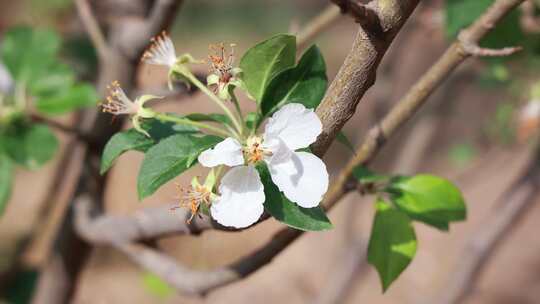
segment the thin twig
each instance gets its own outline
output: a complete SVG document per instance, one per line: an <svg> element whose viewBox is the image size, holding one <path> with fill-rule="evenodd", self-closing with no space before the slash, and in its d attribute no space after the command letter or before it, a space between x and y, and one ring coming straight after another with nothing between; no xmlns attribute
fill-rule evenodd
<svg viewBox="0 0 540 304"><path fill-rule="evenodd" d="M75 0L75 4L79 15L84 26L96 50L99 57L102 58L106 58L110 50L103 33L100 28L98 23L87 0Z"/></svg>
<svg viewBox="0 0 540 304"><path fill-rule="evenodd" d="M307 45L317 36L322 32L329 28L338 20L341 15L340 9L334 5L329 5L318 15L312 19L298 31L297 35L297 46L298 52L306 48Z"/></svg>
<svg viewBox="0 0 540 304"><path fill-rule="evenodd" d="M51 127L65 133L74 135L78 139L83 141L87 143L91 143L93 141L91 135L79 128L64 124L59 122L37 114L31 114L30 117L32 121L46 124Z"/></svg>

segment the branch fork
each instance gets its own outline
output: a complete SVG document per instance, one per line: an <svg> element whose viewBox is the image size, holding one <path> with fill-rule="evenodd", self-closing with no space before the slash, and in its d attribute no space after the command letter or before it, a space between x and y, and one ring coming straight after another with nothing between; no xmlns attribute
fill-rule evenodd
<svg viewBox="0 0 540 304"><path fill-rule="evenodd" d="M478 43L474 42L470 37L467 31L461 31L459 34L457 39L461 50L464 53L462 54L467 56L484 57L500 57L509 56L514 54L524 49L520 46L512 47L506 47L499 49L484 48L479 46ZM494 25L487 25L491 29Z"/></svg>

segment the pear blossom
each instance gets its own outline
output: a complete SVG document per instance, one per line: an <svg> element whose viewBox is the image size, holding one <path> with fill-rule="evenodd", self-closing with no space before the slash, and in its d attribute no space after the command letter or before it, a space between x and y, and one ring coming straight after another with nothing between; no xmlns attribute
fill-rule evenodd
<svg viewBox="0 0 540 304"><path fill-rule="evenodd" d="M233 67L235 57L234 54L234 50L235 44L230 44L231 52L227 54L223 43L215 45L211 45L210 49L214 51L216 55L210 55L209 58L211 65L212 74L207 77L207 85L210 87L215 87L215 91L221 99L231 100L230 89L234 87L240 87L243 85L241 79L238 77L241 73L241 69Z"/></svg>
<svg viewBox="0 0 540 304"><path fill-rule="evenodd" d="M296 150L308 147L322 131L322 123L312 109L307 109L303 104L293 103L284 106L269 119L265 127L265 132L260 136L251 136L243 144L234 138L228 138L200 154L198 160L204 167L214 167L222 165L233 167L223 176L219 189L221 195L212 203L210 211L213 218L220 224L237 228L244 228L256 222L260 217L264 210L263 204L265 200L264 188L255 165L260 162L264 162L268 167L272 181L283 193L286 198L304 208L317 207L328 188L328 175L326 167L322 160L310 153Z"/></svg>
<svg viewBox="0 0 540 304"><path fill-rule="evenodd" d="M153 99L162 98L162 97L150 95L143 95L133 101L128 98L118 82L116 80L108 87L109 91L109 95L106 99L106 102L101 105L103 112L107 112L114 115L128 115L132 116L132 123L135 129L149 137L151 136L140 126L140 118L151 118L155 117L155 112L152 111L143 107L146 102Z"/></svg>
<svg viewBox="0 0 540 304"><path fill-rule="evenodd" d="M176 64L177 58L176 51L172 41L164 30L161 34L151 39L152 43L148 49L144 53L142 57L143 61L151 64L168 66L166 67L171 68Z"/></svg>
<svg viewBox="0 0 540 304"><path fill-rule="evenodd" d="M173 90L173 80L179 80L185 82L188 88L193 78L193 75L187 66L187 64L199 64L205 62L201 60L197 60L189 54L183 54L179 56L176 53L174 45L172 41L164 30L161 34L151 39L152 43L144 53L141 59L145 63L164 66L168 68L168 85L169 89Z"/></svg>

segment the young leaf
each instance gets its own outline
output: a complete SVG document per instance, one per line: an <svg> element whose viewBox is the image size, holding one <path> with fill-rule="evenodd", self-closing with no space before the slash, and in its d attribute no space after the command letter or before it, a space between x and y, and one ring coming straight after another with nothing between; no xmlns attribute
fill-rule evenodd
<svg viewBox="0 0 540 304"><path fill-rule="evenodd" d="M16 127L15 129L4 135L5 150L9 157L17 163L30 169L36 169L41 166L53 157L58 147L58 141L48 126L41 124L35 124L31 125L25 125Z"/></svg>
<svg viewBox="0 0 540 304"><path fill-rule="evenodd" d="M168 137L157 144L149 149L146 153L139 172L137 189L140 200L152 194L161 186L177 176L191 167L196 161L197 156L203 151L210 148L222 140L222 138L215 136L208 136L197 137L190 135L179 134Z"/></svg>
<svg viewBox="0 0 540 304"><path fill-rule="evenodd" d="M98 98L97 94L92 86L87 84L80 84L58 93L60 94L39 99L36 102L36 109L42 113L51 115L62 114L85 107L94 106L96 105Z"/></svg>
<svg viewBox="0 0 540 304"><path fill-rule="evenodd" d="M13 181L13 165L11 160L4 154L0 154L0 217L4 211L11 194L11 190Z"/></svg>
<svg viewBox="0 0 540 304"><path fill-rule="evenodd" d="M412 260L416 252L417 244L415 232L407 215L399 211L394 209L389 204L379 199L376 204L376 213L372 227L371 235L368 247L368 262L376 268L382 284L383 292L386 291L391 284L406 268Z"/></svg>
<svg viewBox="0 0 540 304"><path fill-rule="evenodd" d="M262 114L268 116L287 103L300 103L304 105L308 108L316 108L319 104L323 97L327 86L326 67L323 56L317 46L313 46L306 51L300 60L297 66L283 71L271 80L262 98L261 105Z"/></svg>
<svg viewBox="0 0 540 304"><path fill-rule="evenodd" d="M464 200L459 189L450 182L440 177L429 175L419 175L411 177L402 177L394 178L388 188L392 199L400 209L407 213L411 218L425 223L443 230L447 230L449 222L460 221L466 219L466 208Z"/></svg>
<svg viewBox="0 0 540 304"><path fill-rule="evenodd" d="M151 138L148 137L134 129L130 129L116 134L109 140L105 147L102 155L100 172L103 174L110 169L114 162L119 156L128 151L133 150L141 152L145 152L154 145L161 140L175 134L189 134L198 132L193 127L178 125L171 123L165 123L155 120L149 120L142 123L142 128L150 134Z"/></svg>
<svg viewBox="0 0 540 304"><path fill-rule="evenodd" d="M293 228L306 231L319 231L328 230L333 228L332 224L321 207L309 208L303 208L288 200L279 190L276 185L272 182L270 174L265 164L259 164L257 167L261 180L264 185L264 190L266 198L264 205L266 211L279 221Z"/></svg>
<svg viewBox="0 0 540 304"><path fill-rule="evenodd" d="M296 51L296 37L291 35L281 34L261 42L249 49L242 58L240 62L240 68L242 69L244 82L249 93L256 101L260 102L266 87L272 78L282 71L295 65Z"/></svg>

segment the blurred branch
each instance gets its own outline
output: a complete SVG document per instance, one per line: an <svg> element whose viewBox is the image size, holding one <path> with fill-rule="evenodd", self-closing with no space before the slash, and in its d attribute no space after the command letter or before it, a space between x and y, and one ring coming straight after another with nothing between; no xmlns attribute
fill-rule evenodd
<svg viewBox="0 0 540 304"><path fill-rule="evenodd" d="M299 53L318 35L325 30L326 30L334 23L338 20L341 15L340 9L333 5L329 5L318 15L312 19L298 31L297 36L297 48Z"/></svg>
<svg viewBox="0 0 540 304"><path fill-rule="evenodd" d="M33 122L43 123L53 128L65 133L74 135L78 139L90 144L93 140L90 134L79 128L64 124L59 122L40 115L34 113L29 115Z"/></svg>
<svg viewBox="0 0 540 304"><path fill-rule="evenodd" d="M62 290L56 290L60 294L64 294L66 298L52 303L68 303L79 273L90 250L74 233L72 224L66 217L69 203L75 201L86 193L91 193L96 203L101 201L107 176L96 178L95 169L92 165L96 163L103 147L110 137L122 127L123 119L118 119L114 125L110 125L110 117L100 112L96 109L85 111L78 124L83 132L91 132L91 137L96 139L96 144L90 148L83 146L82 156L79 160L81 165L87 165L90 173L86 174L79 173L75 176L67 176L77 188L77 192L69 194L63 207L47 215L46 223L57 223L54 227L63 226L57 229L50 230L54 232L40 248L45 248L45 256L53 256L49 263L59 258L67 266L63 269L45 266L39 282L48 278L68 276L68 286L64 286ZM152 36L167 28L172 22L182 0L157 0L155 1L114 1L115 10L106 12L111 16L112 23L108 28L106 56L100 56L99 74L97 78L97 87L102 96L106 94L106 86L113 81L117 80L122 83L124 89L129 96L136 87L137 70L139 63L139 58ZM56 291L42 292L41 288L56 288L53 284L38 284L37 295L47 295ZM125 5L140 6L141 10L124 12ZM33 303L49 303L46 298L34 297ZM90 18L94 19L92 15L81 15L81 18ZM50 253L52 249L56 249L54 253ZM86 29L92 32L92 27Z"/></svg>
<svg viewBox="0 0 540 304"><path fill-rule="evenodd" d="M92 43L95 48L97 53L100 58L104 58L107 57L110 50L103 33L100 28L98 23L93 13L88 0L75 0L75 4L82 23L88 34Z"/></svg>
<svg viewBox="0 0 540 304"><path fill-rule="evenodd" d="M535 13L538 4L532 0L528 0L523 3L521 7L522 14L521 15L520 21L522 29L526 32L532 33L536 33L540 32L540 19Z"/></svg>
<svg viewBox="0 0 540 304"><path fill-rule="evenodd" d="M524 171L522 175L517 178L497 200L492 212L480 227L467 242L466 248L461 257L457 259L458 264L451 273L448 283L437 293L435 297L426 303L454 304L461 303L474 288L486 267L506 236L515 228L521 218L532 205L537 202L540 191L540 146L538 146L528 166Z"/></svg>
<svg viewBox="0 0 540 304"><path fill-rule="evenodd" d="M346 249L332 273L330 273L326 280L325 286L317 296L317 298L312 300L310 303L321 304L335 304L344 303L346 298L355 282L355 278L359 276L367 266L366 253L367 244L366 240L355 240Z"/></svg>

